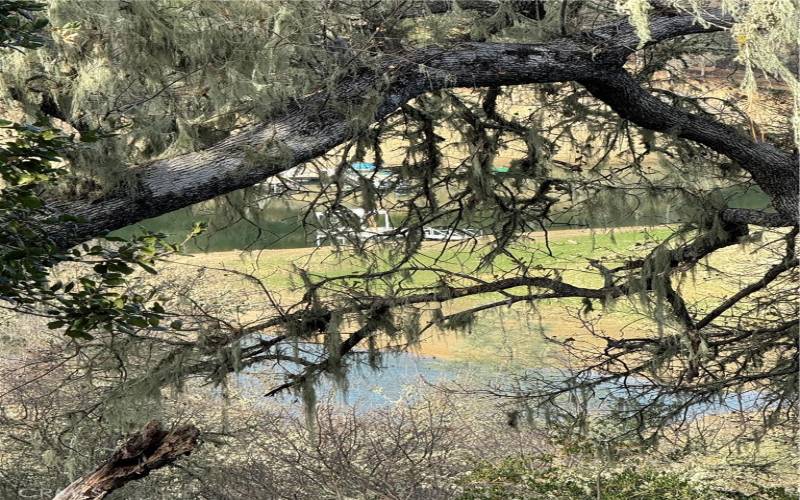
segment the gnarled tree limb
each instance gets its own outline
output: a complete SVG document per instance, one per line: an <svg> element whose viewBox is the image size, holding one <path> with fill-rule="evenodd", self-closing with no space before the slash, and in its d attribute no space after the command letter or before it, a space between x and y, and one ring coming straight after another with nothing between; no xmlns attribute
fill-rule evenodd
<svg viewBox="0 0 800 500"><path fill-rule="evenodd" d="M182 456L190 454L198 445L199 431L194 425L188 425L169 431L162 430L160 422L150 421L138 432L131 437L115 451L111 457L94 471L76 480L55 496L53 500L98 500L129 482L145 477L151 472L174 462Z"/></svg>
<svg viewBox="0 0 800 500"><path fill-rule="evenodd" d="M727 156L739 164L771 199L773 205L785 219L796 221L798 216L798 155L781 150L769 143L755 141L745 137L733 128L703 116L690 113L665 103L641 87L637 81L620 66L598 73L591 78L579 81L595 97L606 103L620 116L644 128L670 134L699 143Z"/></svg>
<svg viewBox="0 0 800 500"><path fill-rule="evenodd" d="M699 124L714 129L708 134L697 133L698 122L692 115L684 114L667 128L634 110L650 107L655 98L640 89L634 93L624 75L608 69L619 68L638 45L637 33L626 20L590 31L540 44L470 43L447 49L437 47L421 49L399 56L387 56L378 71L369 71L343 80L333 93L314 94L289 106L281 115L224 140L207 149L134 167L129 185L118 189L101 198L64 201L51 200L50 205L58 212L72 214L85 220L82 224L62 223L52 227L52 234L62 247L67 247L131 224L256 184L289 168L317 157L353 137L356 132L340 110L343 104L363 106L363 97L369 89L381 88L382 98L373 115L375 120L383 119L405 102L428 91L459 87L480 87L568 81L587 82L599 97L610 103L619 98L634 105L631 112L618 109L627 118L644 127L668 131L677 123L690 122L691 127L682 127L684 136L723 151L737 161L747 160L745 165L765 192L780 195L775 204L785 216L792 199L788 188L775 185L772 180L776 170L787 173L792 156L773 147L758 143L721 125ZM651 44L690 34L720 31L731 21L720 14L701 26L692 15L654 17L651 23ZM667 117L679 112L658 100L657 110ZM252 151L258 151L261 157L282 157L274 162L252 162ZM627 94L618 98L603 94L603 89L619 88Z"/></svg>

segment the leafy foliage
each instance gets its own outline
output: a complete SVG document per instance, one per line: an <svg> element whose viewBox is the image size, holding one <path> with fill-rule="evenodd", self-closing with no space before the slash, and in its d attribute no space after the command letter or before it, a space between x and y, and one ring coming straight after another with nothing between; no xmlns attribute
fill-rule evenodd
<svg viewBox="0 0 800 500"><path fill-rule="evenodd" d="M36 13L40 13L46 9L45 4L30 0L8 0L0 4L0 48L37 48L44 45L45 39L41 31L50 22L44 17L36 17Z"/></svg>
<svg viewBox="0 0 800 500"><path fill-rule="evenodd" d="M158 327L164 308L153 297L126 290L127 278L137 267L154 274L153 262L166 252L176 252L178 247L162 242L163 235L151 233L136 236L129 241L109 238L115 245L88 244L66 251L51 238L49 228L59 224L78 224L82 222L67 214L56 214L44 201L43 194L68 173L63 164L64 155L82 147L56 129L42 123L29 125L0 120L0 128L8 135L0 144L0 174L3 184L0 193L0 295L13 309L51 318L48 326L52 329L65 329L66 336L91 339L91 332L96 329L130 331L134 328ZM21 21L30 17L29 12L44 10L43 4L16 1L2 4L0 18L4 24L5 47L35 48L41 46L41 29L47 25L46 20ZM67 264L92 266L92 271L70 281L52 281L53 268ZM91 134L82 134L83 143L100 140Z"/></svg>
<svg viewBox="0 0 800 500"><path fill-rule="evenodd" d="M64 251L48 235L48 227L57 224L82 222L67 215L53 215L41 197L42 187L56 181L65 171L57 166L65 150L75 147L72 141L57 130L46 126L24 125L3 121L0 125L13 134L11 139L0 144L0 170L4 183L0 204L0 294L18 310L44 315L52 319L48 326L53 329L65 328L66 335L91 339L90 331L100 328L110 331L158 326L163 309L157 302L147 303L153 298L125 290L128 276L132 274L135 266L152 273L156 272L152 265L165 251L176 252L178 247L161 242L163 235L147 233L126 241L110 238L119 245L113 247L95 244ZM67 263L92 266L93 273L86 274L73 281L51 281L53 267Z"/></svg>

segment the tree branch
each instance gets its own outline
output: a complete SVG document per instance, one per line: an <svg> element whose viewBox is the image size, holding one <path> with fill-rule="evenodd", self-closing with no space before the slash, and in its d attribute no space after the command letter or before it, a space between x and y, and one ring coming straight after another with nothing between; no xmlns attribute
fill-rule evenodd
<svg viewBox="0 0 800 500"><path fill-rule="evenodd" d="M55 496L53 500L100 500L113 491L123 486L128 482L146 477L151 472L174 462L182 456L189 454L198 446L199 430L192 425L183 426L168 432L163 430L160 423L156 421L149 421L142 430L131 437L113 453L111 457L93 472L79 478Z"/></svg>
<svg viewBox="0 0 800 500"><path fill-rule="evenodd" d="M763 191L771 197L773 205L783 217L794 221L798 220L798 188L800 181L797 156L764 142L757 142L743 135L732 127L713 120L705 116L692 114L664 102L645 90L623 67L611 67L588 79L578 80L593 96L606 103L620 116L642 127L694 141L732 159L748 172Z"/></svg>
<svg viewBox="0 0 800 500"><path fill-rule="evenodd" d="M128 225L256 184L289 168L317 157L351 138L357 133L341 110L342 105L364 106L363 96L378 87L383 97L372 113L375 121L386 117L404 103L428 91L458 87L480 87L568 81L589 81L610 66L620 66L638 44L638 38L632 26L625 20L587 32L541 44L481 43L464 44L446 50L436 47L424 48L399 56L387 56L375 71L366 71L343 80L333 93L324 92L311 95L292 104L281 114L203 150L133 167L125 183L100 199L52 200L47 204L58 213L70 214L83 219L82 223L60 223L51 227L52 237L64 248ZM651 25L651 43L691 34L719 31L725 22L702 26L690 15L653 18ZM253 161L254 151L258 157L276 160Z"/></svg>
<svg viewBox="0 0 800 500"><path fill-rule="evenodd" d="M407 8L398 14L403 18L423 17L432 14L444 14L455 9L475 11L488 15L495 13L502 4L502 0L420 0L409 3ZM511 6L515 11L532 19L540 20L546 15L546 0L511 0Z"/></svg>
<svg viewBox="0 0 800 500"><path fill-rule="evenodd" d="M742 289L709 313L697 323L696 328L700 329L706 326L740 301L746 297L764 288L786 271L797 267L799 263L797 258L788 258L769 269L767 273L759 280Z"/></svg>
<svg viewBox="0 0 800 500"><path fill-rule="evenodd" d="M722 220L728 223L735 224L751 224L764 227L785 227L795 225L796 221L780 213L763 211L759 210L742 208L730 208L722 210L721 214Z"/></svg>

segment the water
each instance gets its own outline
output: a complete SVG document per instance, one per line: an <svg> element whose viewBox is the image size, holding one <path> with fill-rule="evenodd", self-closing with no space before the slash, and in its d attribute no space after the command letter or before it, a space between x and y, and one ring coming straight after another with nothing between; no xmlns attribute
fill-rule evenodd
<svg viewBox="0 0 800 500"><path fill-rule="evenodd" d="M520 371L460 361L451 361L405 353L387 353L382 356L382 367L376 370L363 365L350 368L347 378L348 385L344 391L332 381L324 378L315 387L319 400L333 397L332 401L343 406L350 406L360 413L402 402L413 402L420 389L457 382L460 388L504 387L511 390L510 381L521 375ZM645 380L630 376L624 384L605 382L595 387L586 406L596 414L617 413L620 409L618 401L636 402L634 406L626 405L628 411L655 405L664 409L681 406L685 399L675 395L659 396L659 391ZM684 414L688 419L709 415L755 410L767 403L756 390L725 395L722 399L697 402L689 407ZM263 381L257 374L264 368L252 367L237 375L236 382L243 395L253 401L257 401L275 385ZM564 370L539 366L526 369L529 380L519 379L518 389L541 387L532 380L544 381L551 389L572 375ZM299 411L299 397L292 392L286 391L274 397L277 401ZM298 366L284 366L293 373L297 373ZM581 378L587 382L597 374ZM637 387L637 381L644 385Z"/></svg>
<svg viewBox="0 0 800 500"><path fill-rule="evenodd" d="M347 405L354 405L363 410L389 405L401 400L408 400L414 389L459 379L469 378L473 379L475 375L482 372L480 368L468 364L448 361L406 353L385 353L382 357L381 369L374 370L366 366L354 366L348 371L347 388L344 392L331 380L324 377L315 388L320 397L333 393L340 404ZM256 398L265 394L273 385L262 380L257 374L265 368L253 367L237 375L237 382L244 395ZM276 397L280 401L292 404L296 402L297 396L287 391ZM286 366L290 370L296 373L297 367Z"/></svg>
<svg viewBox="0 0 800 500"><path fill-rule="evenodd" d="M186 248L187 253L223 251L298 248L311 246L314 240L312 235L303 228L304 205L296 202L273 200L260 209L246 209L239 212L227 204L208 203L189 207L165 214L113 232L114 236L128 237L144 228L150 231L165 233L172 244L183 241L195 222L206 222L209 226L207 231L189 243Z"/></svg>
<svg viewBox="0 0 800 500"><path fill-rule="evenodd" d="M186 249L189 253L246 250L299 248L312 246L314 236L302 226L306 208L304 203L271 199L257 208L235 209L244 204L234 199L229 203L205 203L173 212L115 232L114 235L125 237L143 228L167 234L172 242L182 241L195 222L202 221L209 223L209 231L192 241ZM348 374L349 388L345 396L340 393L342 403L357 402L365 408L369 408L389 404L404 397L410 388L462 379L485 384L520 369L520 365L504 368L484 362L450 361L406 353L385 353L380 371L357 367ZM768 205L767 197L758 190L728 192L729 206L761 209ZM258 397L270 388L255 373L265 368L256 368L238 375L238 381L245 392ZM628 219L616 219L619 226L664 222L664 207L650 207L646 213L634 214ZM497 329L489 328L490 332L479 343L484 346L497 341ZM514 344L515 349L541 352L541 345L521 345L516 337ZM318 389L321 395L336 389L331 381L324 381ZM715 411L736 401L732 400L705 407L705 411ZM542 372L541 364L531 360L526 367ZM755 400L745 393L744 398L746 406L755 405ZM283 396L284 400L291 401L293 396Z"/></svg>
<svg viewBox="0 0 800 500"><path fill-rule="evenodd" d="M246 206L241 195L228 195L225 201L204 203L169 213L114 232L114 236L128 237L143 228L148 230L168 234L168 240L174 243L183 241L195 222L207 222L210 229L187 245L186 251L193 253L245 250L280 249L308 247L314 245L314 236L311 231L303 227L303 220L306 215L307 205L301 202L276 199L268 199L260 203L260 207L235 208ZM653 206L643 205L634 210L633 205L629 213L616 214L607 221L596 214L592 221L582 221L584 225L615 227L661 224L675 222L669 206L665 204ZM768 206L768 198L760 190L753 189L746 191L729 189L726 195L731 207L760 209ZM554 221L560 224L582 220L573 214L565 214ZM566 227L561 224L554 229Z"/></svg>

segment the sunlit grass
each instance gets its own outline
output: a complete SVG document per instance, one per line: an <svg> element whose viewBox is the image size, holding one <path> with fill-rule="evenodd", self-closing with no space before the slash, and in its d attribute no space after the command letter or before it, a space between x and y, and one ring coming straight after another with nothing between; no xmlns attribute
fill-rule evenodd
<svg viewBox="0 0 800 500"><path fill-rule="evenodd" d="M434 327L429 329L415 350L424 355L507 366L561 364L558 350L544 340L544 335L558 339L576 339L572 345L589 349L605 346L602 336L614 338L655 334L658 329L650 310L634 298L622 298L607 307L594 301L592 311L586 314L581 298L567 298L503 306L479 314L470 328L462 332L443 332ZM500 255L488 266L481 266L482 259L490 249L489 241L478 247L426 243L411 264L422 268L435 267L445 271L461 273L488 282L520 274L516 260L523 261L529 275L560 276L563 281L581 287L597 288L604 286L599 273L589 265L589 259L598 259L610 268L630 258L644 256L657 244L674 233L670 227L624 228L612 231L568 230L550 232L547 246L543 234L536 234L513 245L510 255ZM238 297L237 319L263 317L272 307L263 294L239 273L249 274L259 279L279 303L289 305L299 300L304 291L297 269L305 269L315 281L324 277L356 276L368 270L373 273L388 270L393 262L389 248L376 253L377 259L362 259L344 247L338 252L329 247L238 252L233 251L201 254L179 260L180 265L166 266L163 278L187 273L187 266L212 268L213 277L201 280L195 292L212 300L223 291L229 297ZM690 273L674 278L691 309L709 310L744 284L754 281L765 268L768 260L756 243L731 247L717 252ZM432 270L420 270L387 282L372 280L369 284L370 294L381 295L391 286L405 294L434 290L438 277ZM504 299L497 292L463 298L443 304L419 305L429 313L423 315L423 321L430 319L430 310L441 307L445 315ZM591 321L599 336L587 334L585 321ZM452 286L472 285L474 280L463 278ZM349 280L352 286L365 287L355 279ZM525 289L511 289L511 293L526 293ZM661 325L669 331L672 325Z"/></svg>

